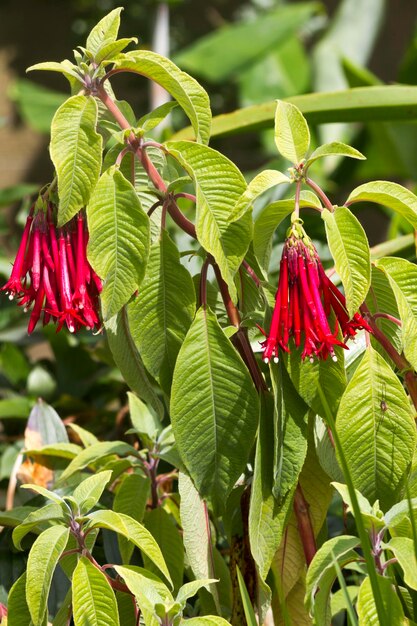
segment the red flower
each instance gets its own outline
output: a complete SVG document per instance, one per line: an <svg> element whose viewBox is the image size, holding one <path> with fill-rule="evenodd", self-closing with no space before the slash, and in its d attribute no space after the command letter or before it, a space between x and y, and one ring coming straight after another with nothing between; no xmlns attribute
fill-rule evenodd
<svg viewBox="0 0 417 626"><path fill-rule="evenodd" d="M302 359L308 357L312 363L315 357L324 360L330 355L333 360L338 360L333 349L337 345L347 349L346 340L356 334L357 330L362 329L372 332L366 321L357 313L350 320L346 307L345 297L326 275L315 248L302 227L300 222L295 220L284 245L280 266L279 280L269 334L266 340L261 344L264 352L263 359L267 364L272 357L277 363L280 349L289 352L289 341L292 336L295 347L302 345ZM335 318L334 330L330 328L329 318L333 310ZM342 342L338 337L339 327L344 338Z"/></svg>
<svg viewBox="0 0 417 626"><path fill-rule="evenodd" d="M63 228L57 232L55 224L55 207L51 203L47 207L37 208L33 206L27 220L10 279L1 289L7 293L10 299L17 298L19 306L23 306L27 312L33 304L27 331L32 333L41 317L44 325L52 321L57 324L57 332L66 324L70 332L74 332L84 325L88 330L99 326L99 302L98 295L101 290L101 281L89 264L86 254L88 235L84 216L80 213Z"/></svg>

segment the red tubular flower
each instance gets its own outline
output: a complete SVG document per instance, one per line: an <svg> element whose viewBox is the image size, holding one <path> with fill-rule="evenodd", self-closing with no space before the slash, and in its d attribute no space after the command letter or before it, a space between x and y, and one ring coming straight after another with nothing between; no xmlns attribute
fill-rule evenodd
<svg viewBox="0 0 417 626"><path fill-rule="evenodd" d="M347 349L346 340L354 336L360 328L372 332L366 321L357 313L350 320L346 307L345 297L326 275L315 248L303 229L299 220L295 220L284 245L280 267L280 275L270 330L266 340L262 342L264 362L268 363L271 358L278 362L279 347L289 353L289 343L291 336L296 347L302 347L302 359L307 357L312 363L315 358L326 360L329 355L333 360L337 360L334 349L335 345ZM334 329L331 329L329 318L332 312L335 318ZM339 327L343 336L343 342L338 337Z"/></svg>
<svg viewBox="0 0 417 626"><path fill-rule="evenodd" d="M19 306L23 306L27 312L33 304L27 331L31 334L42 316L43 326L53 321L57 326L57 333L65 324L70 332L75 332L83 326L92 329L99 326L99 294L102 287L101 280L91 268L86 255L88 235L85 225L85 218L81 213L66 225L65 230L61 230L58 238L55 223L55 208L51 203L46 207L32 207L24 229L23 235L9 281L0 289L7 292L10 299L17 298Z"/></svg>

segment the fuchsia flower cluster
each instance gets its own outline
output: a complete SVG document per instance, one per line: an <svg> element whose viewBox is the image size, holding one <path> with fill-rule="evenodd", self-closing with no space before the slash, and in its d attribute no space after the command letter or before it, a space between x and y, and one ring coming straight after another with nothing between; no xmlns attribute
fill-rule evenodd
<svg viewBox="0 0 417 626"><path fill-rule="evenodd" d="M366 321L357 313L350 320L346 307L345 297L326 275L316 250L300 223L296 219L285 242L281 259L279 280L269 334L263 344L263 359L267 364L272 358L278 363L279 348L290 353L289 342L291 337L297 349L302 345L302 359L308 358L312 362L316 358L325 360L329 355L333 360L337 360L334 349L335 345L347 349L346 341L360 329L373 332ZM333 311L334 317L334 327L332 331L329 319ZM343 342L338 338L339 328L343 337Z"/></svg>
<svg viewBox="0 0 417 626"><path fill-rule="evenodd" d="M22 238L13 267L10 278L1 290L6 292L11 300L15 298L26 312L32 307L28 327L28 334L32 333L42 316L43 325L53 322L57 324L57 333L65 324L70 332L75 332L83 326L90 330L99 326L99 294L102 288L101 281L88 262L86 252L88 235L85 218L81 212L63 228L57 229L55 225L55 206L49 203L39 208L33 205L27 219Z"/></svg>

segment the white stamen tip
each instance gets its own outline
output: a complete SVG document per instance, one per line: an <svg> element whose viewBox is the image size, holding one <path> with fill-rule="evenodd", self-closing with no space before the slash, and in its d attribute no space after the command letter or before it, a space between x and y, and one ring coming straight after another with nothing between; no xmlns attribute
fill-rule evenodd
<svg viewBox="0 0 417 626"><path fill-rule="evenodd" d="M314 358L312 357L310 357L309 360L312 365L314 362Z"/></svg>
<svg viewBox="0 0 417 626"><path fill-rule="evenodd" d="M91 327L87 326L86 327L87 332L88 331L92 330Z"/></svg>
<svg viewBox="0 0 417 626"><path fill-rule="evenodd" d="M331 357L334 362L337 362L338 359L336 355L334 354L333 353L332 357Z"/></svg>
<svg viewBox="0 0 417 626"><path fill-rule="evenodd" d="M75 331L75 330L74 326L71 325L67 328L69 328L70 333L74 333Z"/></svg>
<svg viewBox="0 0 417 626"><path fill-rule="evenodd" d="M14 295L12 294L11 293L8 297L11 302L14 298Z"/></svg>
<svg viewBox="0 0 417 626"><path fill-rule="evenodd" d="M276 355L273 360L274 360L274 363L278 363L279 361L279 359Z"/></svg>
<svg viewBox="0 0 417 626"><path fill-rule="evenodd" d="M269 359L268 357L264 357L263 360L265 364L268 364L269 363Z"/></svg>

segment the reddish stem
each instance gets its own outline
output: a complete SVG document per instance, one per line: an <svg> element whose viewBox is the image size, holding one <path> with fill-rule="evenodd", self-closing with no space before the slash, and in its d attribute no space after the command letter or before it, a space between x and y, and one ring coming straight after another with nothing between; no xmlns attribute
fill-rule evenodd
<svg viewBox="0 0 417 626"><path fill-rule="evenodd" d="M323 202L326 207L330 212L334 212L334 208L330 200L324 192L312 179L306 177L305 181L308 186L315 191L315 192Z"/></svg>
<svg viewBox="0 0 417 626"><path fill-rule="evenodd" d="M309 513L309 505L304 497L300 484L298 484L295 492L294 503L294 508L297 519L297 523L300 536L307 565L309 566L317 550L315 538Z"/></svg>

